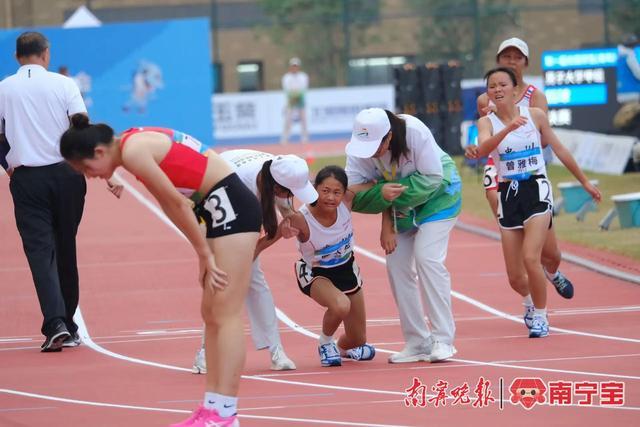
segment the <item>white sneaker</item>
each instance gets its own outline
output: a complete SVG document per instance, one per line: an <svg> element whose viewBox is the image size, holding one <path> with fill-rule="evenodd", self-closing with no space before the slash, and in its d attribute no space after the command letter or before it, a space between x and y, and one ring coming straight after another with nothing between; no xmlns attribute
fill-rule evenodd
<svg viewBox="0 0 640 427"><path fill-rule="evenodd" d="M535 309L536 308L532 305L524 305L525 308L524 311L523 319L526 326L529 330L532 328L533 324L533 320Z"/></svg>
<svg viewBox="0 0 640 427"><path fill-rule="evenodd" d="M431 352L427 345L426 345L415 348L407 346L401 351L398 353L391 355L388 360L389 363L409 363L423 361L430 361L430 354Z"/></svg>
<svg viewBox="0 0 640 427"><path fill-rule="evenodd" d="M436 341L433 346L432 350L430 354L430 362L435 362L447 360L457 353L457 351L453 345L447 344L440 342Z"/></svg>
<svg viewBox="0 0 640 427"><path fill-rule="evenodd" d="M200 348L197 352L195 356L192 369L192 373L197 374L206 374L207 370L205 352L205 348Z"/></svg>
<svg viewBox="0 0 640 427"><path fill-rule="evenodd" d="M278 344L274 350L271 354L271 370L277 371L290 370L295 370L296 366L292 360L288 358L281 344Z"/></svg>

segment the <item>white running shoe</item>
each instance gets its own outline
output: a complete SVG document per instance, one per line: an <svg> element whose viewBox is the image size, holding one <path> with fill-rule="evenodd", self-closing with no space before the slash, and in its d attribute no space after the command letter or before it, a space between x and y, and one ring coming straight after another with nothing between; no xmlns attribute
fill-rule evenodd
<svg viewBox="0 0 640 427"><path fill-rule="evenodd" d="M545 337L549 335L549 323L546 315L534 314L533 319L532 326L529 331L529 338L540 338Z"/></svg>
<svg viewBox="0 0 640 427"><path fill-rule="evenodd" d="M535 310L535 308L533 305L529 305L523 304L525 308L523 318L526 326L529 330L532 328L533 324L533 318Z"/></svg>
<svg viewBox="0 0 640 427"><path fill-rule="evenodd" d="M292 360L288 358L281 344L278 344L274 350L271 354L271 370L277 371L290 370L295 370L296 366Z"/></svg>
<svg viewBox="0 0 640 427"><path fill-rule="evenodd" d="M427 362L430 361L430 356L431 350L428 345L424 345L416 348L407 346L402 350L398 353L391 355L388 360L389 363L409 363L423 361Z"/></svg>
<svg viewBox="0 0 640 427"><path fill-rule="evenodd" d="M356 347L345 351L345 356L343 357L350 359L360 361L366 361L373 360L375 356L376 352L374 346L366 343L361 346Z"/></svg>
<svg viewBox="0 0 640 427"><path fill-rule="evenodd" d="M340 353L335 342L331 341L331 342L324 344L318 346L318 350L322 367L328 367L341 366L341 358Z"/></svg>
<svg viewBox="0 0 640 427"><path fill-rule="evenodd" d="M454 356L458 352L453 345L447 344L437 341L436 341L433 346L432 350L430 354L430 362L437 362L446 360Z"/></svg>
<svg viewBox="0 0 640 427"><path fill-rule="evenodd" d="M197 352L195 356L192 368L192 373L197 374L206 374L207 370L205 352L205 348L200 348Z"/></svg>

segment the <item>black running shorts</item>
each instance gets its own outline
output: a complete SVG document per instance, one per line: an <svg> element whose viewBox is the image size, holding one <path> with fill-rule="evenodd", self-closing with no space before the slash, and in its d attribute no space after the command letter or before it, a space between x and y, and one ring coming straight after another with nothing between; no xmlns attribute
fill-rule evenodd
<svg viewBox="0 0 640 427"><path fill-rule="evenodd" d="M260 204L256 197L240 179L236 173L232 173L218 182L193 209L200 222L206 224L206 238L212 238L246 232L260 232L262 221Z"/></svg>
<svg viewBox="0 0 640 427"><path fill-rule="evenodd" d="M519 181L510 181L500 182L498 186L499 199L498 210L498 216L500 227L507 229L516 229L523 228L526 221L532 217L552 211L553 201L551 184L547 178L543 175L535 175L525 180Z"/></svg>
<svg viewBox="0 0 640 427"><path fill-rule="evenodd" d="M295 271L299 289L306 295L310 297L311 287L315 279L319 277L323 277L327 279L339 290L347 295L357 293L361 288L363 283L360 274L360 270L355 261L353 256L345 263L334 267L328 268L316 267L310 268L308 264L301 259L295 263Z"/></svg>

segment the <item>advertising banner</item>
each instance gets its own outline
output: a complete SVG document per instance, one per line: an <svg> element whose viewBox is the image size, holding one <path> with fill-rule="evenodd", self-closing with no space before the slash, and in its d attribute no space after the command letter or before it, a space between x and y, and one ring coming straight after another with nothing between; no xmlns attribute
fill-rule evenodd
<svg viewBox="0 0 640 427"><path fill-rule="evenodd" d="M192 135L208 145L212 145L211 100L211 71L209 25L208 18L132 23L106 24L98 27L65 29L59 28L41 28L35 30L43 33L51 42L51 60L49 71L66 73L76 81L82 93L92 121L108 123L118 133L130 127L153 125L178 129ZM25 29L0 30L0 52L5 53L0 65L0 79L15 73L19 65L12 57L15 50L16 39Z"/></svg>
<svg viewBox="0 0 640 427"><path fill-rule="evenodd" d="M284 116L286 99L284 93L280 91L217 94L212 98L215 128L214 132L216 144L222 145L277 142L280 138L284 125ZM354 117L361 109L375 107L394 110L394 92L392 84L375 86L311 89L306 93L306 112L309 133L312 139L345 137L351 133ZM292 130L293 140L297 137L299 130L298 124L294 123Z"/></svg>

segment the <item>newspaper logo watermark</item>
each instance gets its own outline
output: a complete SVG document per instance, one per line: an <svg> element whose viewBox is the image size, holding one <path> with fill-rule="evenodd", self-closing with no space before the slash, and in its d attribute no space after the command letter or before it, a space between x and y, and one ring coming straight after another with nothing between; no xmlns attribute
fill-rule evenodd
<svg viewBox="0 0 640 427"><path fill-rule="evenodd" d="M500 410L504 409L504 403L510 403L531 411L536 405L561 406L624 406L626 383L618 381L576 381L554 380L545 381L536 377L519 377L512 380L508 389L510 394L506 398L504 377L499 378L496 385L492 388L492 380L481 376L474 382L470 383L466 381L460 384L454 384L442 379L435 380L431 385L423 383L418 377L413 377L411 385L404 390L405 396L403 402L406 407L425 408L429 407L438 408L448 406L469 405L474 408L484 408L497 404Z"/></svg>

